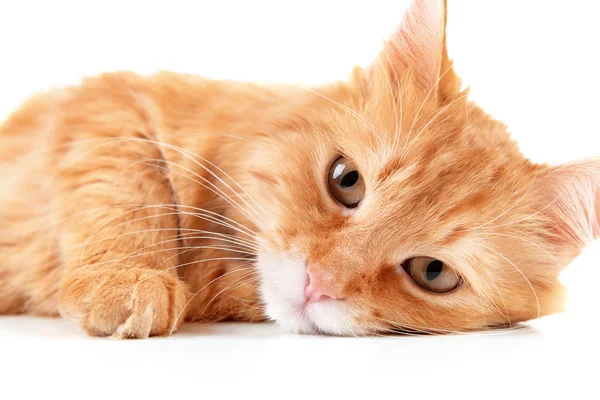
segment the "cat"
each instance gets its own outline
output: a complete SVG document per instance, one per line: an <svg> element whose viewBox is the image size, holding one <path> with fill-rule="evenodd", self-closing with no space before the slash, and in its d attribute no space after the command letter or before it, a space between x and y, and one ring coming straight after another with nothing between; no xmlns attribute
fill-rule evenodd
<svg viewBox="0 0 600 400"><path fill-rule="evenodd" d="M86 79L78 86L37 95L12 114L0 127L0 314L60 315L77 320L90 335L135 338L172 335L184 321L275 321L286 331L317 334L358 335L393 332L438 333L473 331L514 324L561 311L566 293L557 276L599 233L600 159L590 159L559 166L534 164L523 156L503 125L468 100L468 90L463 88L445 48L446 0L414 0L403 20L375 60L366 68L356 67L348 80L312 88L219 81L165 72L148 77L122 72Z"/></svg>

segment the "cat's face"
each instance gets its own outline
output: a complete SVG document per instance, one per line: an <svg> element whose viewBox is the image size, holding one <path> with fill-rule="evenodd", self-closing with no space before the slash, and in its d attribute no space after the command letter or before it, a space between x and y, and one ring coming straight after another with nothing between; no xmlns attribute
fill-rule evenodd
<svg viewBox="0 0 600 400"><path fill-rule="evenodd" d="M367 70L358 70L348 83L308 93L276 135L268 135L255 148L249 175L257 184L252 194L268 217L259 223L261 289L268 316L290 331L355 334L399 328L429 332L462 331L515 323L560 310L564 292L557 278L561 268L582 250L586 240L598 234L595 191L600 171L597 160L558 168L533 165L518 152L502 125L469 103L447 58L444 41L445 2L438 0L416 1L399 30L376 61Z"/></svg>

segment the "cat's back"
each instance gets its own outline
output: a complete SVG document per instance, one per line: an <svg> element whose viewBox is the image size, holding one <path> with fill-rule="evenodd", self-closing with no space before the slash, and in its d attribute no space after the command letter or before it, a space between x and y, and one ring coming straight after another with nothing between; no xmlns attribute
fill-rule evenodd
<svg viewBox="0 0 600 400"><path fill-rule="evenodd" d="M53 230L48 228L52 220L48 206L50 197L47 189L46 162L48 146L48 138L51 133L54 117L52 107L56 94L49 93L32 97L0 125L0 313L16 313L24 311L31 307L41 314L51 314L55 312L53 305L58 293L58 271L53 267L58 265ZM36 267L43 267L49 274L49 280L36 280L41 270ZM23 288L30 292L38 293L37 300L29 304L31 298L24 295Z"/></svg>
<svg viewBox="0 0 600 400"><path fill-rule="evenodd" d="M156 143L162 142L192 149L201 154L203 148L212 149L224 140L224 132L244 135L254 131L273 115L279 115L290 97L289 88L269 88L252 84L212 80L194 76L163 72L148 77L126 72L120 72L84 79L80 85L52 91L32 97L0 124L0 221L9 213L14 216L19 204L48 200L46 194L55 173L65 173L66 165L78 158L78 150L88 150L109 140L147 139Z"/></svg>

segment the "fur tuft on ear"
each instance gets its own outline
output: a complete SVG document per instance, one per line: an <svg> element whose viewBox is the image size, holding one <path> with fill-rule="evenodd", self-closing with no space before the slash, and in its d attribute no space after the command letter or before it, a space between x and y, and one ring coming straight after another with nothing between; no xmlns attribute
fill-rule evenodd
<svg viewBox="0 0 600 400"><path fill-rule="evenodd" d="M421 67L413 71L418 80L424 87L429 88L436 83L441 74L442 53L444 48L445 37L446 5L444 0L415 0L404 17L403 22L390 41L395 54L408 68L417 66Z"/></svg>
<svg viewBox="0 0 600 400"><path fill-rule="evenodd" d="M558 253L575 256L586 246L599 237L600 233L600 157L586 160L574 162L553 168L546 173L541 182L540 187L547 206L542 211L550 221L547 231L549 235L548 239Z"/></svg>
<svg viewBox="0 0 600 400"><path fill-rule="evenodd" d="M379 56L369 67L371 73L377 75L377 69L381 70L382 65L389 69L386 73L390 79L398 79L402 76L409 76L423 94L431 92L431 97L435 99L437 94L442 102L454 97L460 90L460 81L454 71L446 50L446 25L447 13L445 0L414 0L405 15L401 24L385 44L383 49Z"/></svg>

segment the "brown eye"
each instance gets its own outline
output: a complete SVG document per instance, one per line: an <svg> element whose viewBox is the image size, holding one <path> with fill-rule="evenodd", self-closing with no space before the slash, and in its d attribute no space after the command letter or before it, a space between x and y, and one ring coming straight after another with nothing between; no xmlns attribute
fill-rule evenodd
<svg viewBox="0 0 600 400"><path fill-rule="evenodd" d="M440 293L450 292L461 284L462 280L452 269L440 261L429 257L416 257L406 261L403 265L405 269L417 285L426 290L431 292Z"/></svg>
<svg viewBox="0 0 600 400"><path fill-rule="evenodd" d="M331 194L336 201L348 208L356 208L364 196L365 188L365 184L360 174L353 163L344 157L340 156L330 167L328 175L328 184Z"/></svg>

